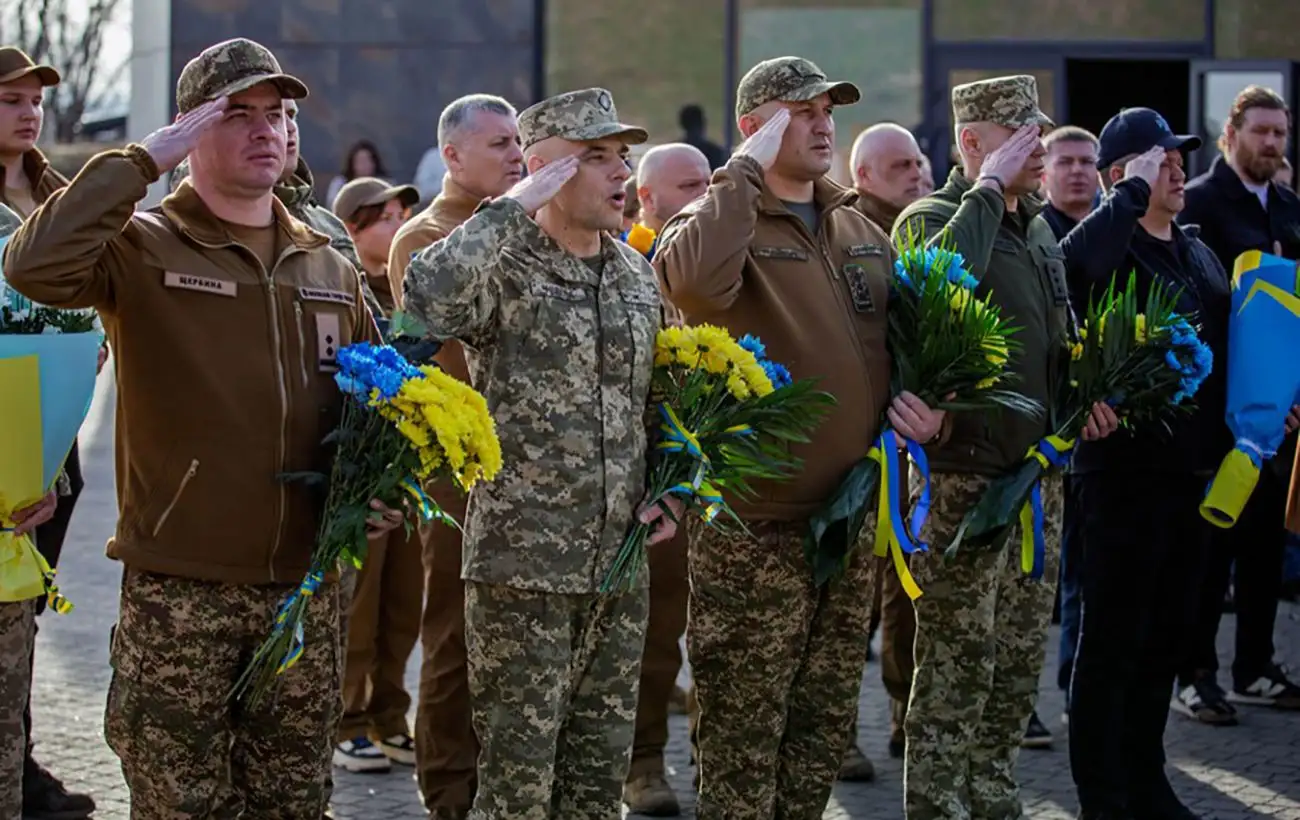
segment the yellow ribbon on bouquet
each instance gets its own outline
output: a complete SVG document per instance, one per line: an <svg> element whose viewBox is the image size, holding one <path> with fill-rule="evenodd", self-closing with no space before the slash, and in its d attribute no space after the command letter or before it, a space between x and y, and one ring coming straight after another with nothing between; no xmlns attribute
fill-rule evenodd
<svg viewBox="0 0 1300 820"><path fill-rule="evenodd" d="M12 530L12 522L6 521L3 529L0 529L0 602L18 602L46 596L48 607L60 614L67 614L74 607L59 591L54 581L55 573L28 535L16 536Z"/></svg>
<svg viewBox="0 0 1300 820"><path fill-rule="evenodd" d="M900 580L900 583L910 600L914 601L922 596L922 591L915 581L908 566L900 540L894 526L895 515L891 507L890 479L897 480L890 472L890 459L883 453L880 445L875 445L868 452L868 458L876 462L880 468L880 477L878 483L878 505L874 554L880 557L889 556Z"/></svg>

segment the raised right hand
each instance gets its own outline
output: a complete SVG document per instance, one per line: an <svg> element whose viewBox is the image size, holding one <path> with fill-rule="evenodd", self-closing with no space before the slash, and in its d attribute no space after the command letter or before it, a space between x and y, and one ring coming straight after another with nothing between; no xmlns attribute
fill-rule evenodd
<svg viewBox="0 0 1300 820"><path fill-rule="evenodd" d="M151 133L142 140L141 145L152 157L161 174L165 175L176 167L195 147L200 136L224 115L229 98L221 97L202 104L182 115L173 123Z"/></svg>
<svg viewBox="0 0 1300 820"><path fill-rule="evenodd" d="M1021 172L1027 159L1039 145L1040 127L1034 122L1018 129L1001 145L986 156L980 170L980 177L995 177L1006 189Z"/></svg>
<svg viewBox="0 0 1300 820"><path fill-rule="evenodd" d="M1147 182L1149 186L1153 188L1158 178L1161 166L1166 156L1166 149L1156 146L1126 162L1124 170L1126 178L1140 178Z"/></svg>
<svg viewBox="0 0 1300 820"><path fill-rule="evenodd" d="M578 155L570 155L550 163L516 183L504 196L518 202L529 215L533 215L551 200L578 171L580 161Z"/></svg>
<svg viewBox="0 0 1300 820"><path fill-rule="evenodd" d="M735 155L746 156L756 161L765 170L770 169L778 156L784 133L790 121L790 111L782 107L756 131L737 148Z"/></svg>

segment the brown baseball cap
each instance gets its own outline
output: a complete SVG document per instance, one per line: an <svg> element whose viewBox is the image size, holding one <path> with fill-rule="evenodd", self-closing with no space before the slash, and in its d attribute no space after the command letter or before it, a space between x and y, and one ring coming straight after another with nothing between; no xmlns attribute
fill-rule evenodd
<svg viewBox="0 0 1300 820"><path fill-rule="evenodd" d="M28 54L21 49L11 46L0 47L0 84L10 83L29 75L35 75L45 87L55 86L61 82L61 78L57 70L49 66L36 64Z"/></svg>
<svg viewBox="0 0 1300 820"><path fill-rule="evenodd" d="M182 114L212 100L244 91L263 82L273 83L285 99L301 99L307 97L308 89L302 81L284 72L272 52L260 44L244 38L235 38L208 47L184 66L177 83L176 99L178 109Z"/></svg>
<svg viewBox="0 0 1300 820"><path fill-rule="evenodd" d="M794 55L762 61L749 70L740 81L737 91L735 114L737 119L772 101L800 102L814 99L825 92L835 105L850 105L858 102L862 94L854 83L844 81L830 81L822 70L809 60Z"/></svg>
<svg viewBox="0 0 1300 820"><path fill-rule="evenodd" d="M349 182L340 189L332 205L333 214L347 222L363 207L384 204L394 199L399 199L406 208L414 207L420 200L419 190L411 185L392 186L380 179L373 177L360 177Z"/></svg>

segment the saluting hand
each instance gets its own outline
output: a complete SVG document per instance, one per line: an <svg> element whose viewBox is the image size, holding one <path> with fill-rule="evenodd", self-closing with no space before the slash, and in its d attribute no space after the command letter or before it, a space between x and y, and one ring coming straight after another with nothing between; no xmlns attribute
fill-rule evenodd
<svg viewBox="0 0 1300 820"><path fill-rule="evenodd" d="M504 196L518 202L530 216L534 214L550 201L577 172L579 168L579 159L577 155L570 155L550 163L516 183Z"/></svg>
<svg viewBox="0 0 1300 820"><path fill-rule="evenodd" d="M785 131L790 121L790 115L787 109L781 108L738 147L735 154L739 156L746 156L754 160L765 170L770 169L778 156Z"/></svg>
<svg viewBox="0 0 1300 820"><path fill-rule="evenodd" d="M175 122L153 132L142 140L141 145L152 157L162 175L174 169L195 147L200 136L223 116L228 104L228 98L224 96L202 104L180 116Z"/></svg>
<svg viewBox="0 0 1300 820"><path fill-rule="evenodd" d="M1027 159L1039 145L1040 127L1034 122L1018 129L1001 145L986 156L980 170L980 176L996 178L1006 188L1021 172Z"/></svg>
<svg viewBox="0 0 1300 820"><path fill-rule="evenodd" d="M1147 182L1153 188L1159 176L1160 170L1166 156L1166 149L1156 146L1132 159L1125 165L1125 178L1140 178Z"/></svg>

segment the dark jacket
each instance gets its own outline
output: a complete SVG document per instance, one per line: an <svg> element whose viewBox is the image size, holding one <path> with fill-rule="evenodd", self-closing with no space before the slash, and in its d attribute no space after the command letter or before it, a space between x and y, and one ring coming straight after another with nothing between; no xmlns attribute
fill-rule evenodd
<svg viewBox="0 0 1300 820"><path fill-rule="evenodd" d="M1049 202L1043 209L1042 214L1058 241L1062 240L1078 223L1073 217L1058 209Z"/></svg>
<svg viewBox="0 0 1300 820"><path fill-rule="evenodd" d="M1016 337L1023 347L1008 365L1016 380L1006 386L1050 408L1058 380L1069 323L1069 308L1062 254L1048 224L1039 216L1042 201L1022 196L1015 212L1007 212L1001 193L973 185L957 167L941 189L907 207L896 222L893 236L896 244L909 234L923 236L929 245L949 240L966 260L971 274L980 282L975 294L992 299L1011 326L1020 328ZM945 442L925 448L934 471L998 475L1020 463L1029 448L1050 432L1047 412L1035 417L1004 411L956 413L952 434Z"/></svg>
<svg viewBox="0 0 1300 820"><path fill-rule="evenodd" d="M1177 309L1201 325L1200 336L1214 354L1214 369L1197 393L1192 414L1175 418L1168 431L1150 424L1131 431L1122 430L1104 440L1080 443L1073 458L1073 472L1082 473L1109 470L1142 470L1162 472L1206 472L1214 469L1233 444L1225 422L1227 326L1231 303L1228 277L1210 248L1197 237L1197 228L1173 226L1172 242L1151 237L1137 222L1147 209L1151 189L1142 179L1127 179L1117 183L1100 207L1079 223L1063 240L1072 298L1083 321L1090 297L1103 291L1115 276L1117 287L1125 286L1130 271L1136 276L1139 307L1144 303L1154 282L1162 282L1181 288Z"/></svg>
<svg viewBox="0 0 1300 820"><path fill-rule="evenodd" d="M1219 157L1214 162L1210 170L1192 180L1186 187L1184 209L1177 219L1182 224L1194 224L1200 227L1202 240L1216 255L1226 271L1231 275L1236 257L1251 249L1273 254L1275 241L1281 243L1283 256L1289 259L1300 259L1300 200L1293 191L1269 182L1268 209L1264 208L1255 194L1246 188L1236 173L1223 158Z"/></svg>

